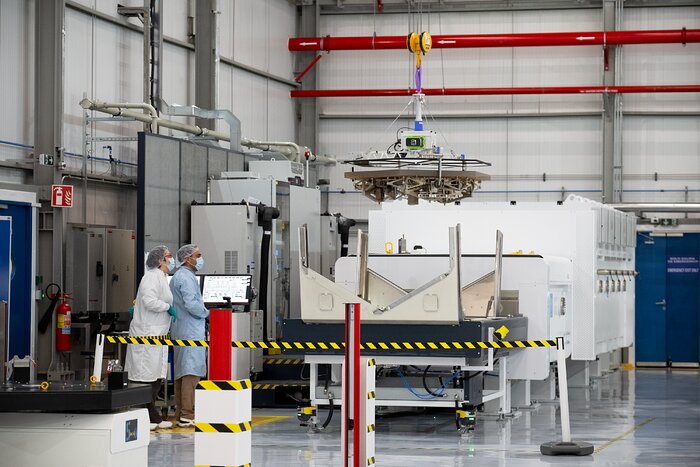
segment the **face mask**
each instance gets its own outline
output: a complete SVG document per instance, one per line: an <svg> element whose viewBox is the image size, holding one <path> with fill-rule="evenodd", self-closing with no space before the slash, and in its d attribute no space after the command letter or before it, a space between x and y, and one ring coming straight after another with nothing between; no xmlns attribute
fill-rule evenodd
<svg viewBox="0 0 700 467"><path fill-rule="evenodd" d="M170 257L168 263L168 271L171 272L175 269L175 262L174 258Z"/></svg>
<svg viewBox="0 0 700 467"><path fill-rule="evenodd" d="M203 257L200 257L196 259L195 267L198 271L202 269L204 265L204 261Z"/></svg>

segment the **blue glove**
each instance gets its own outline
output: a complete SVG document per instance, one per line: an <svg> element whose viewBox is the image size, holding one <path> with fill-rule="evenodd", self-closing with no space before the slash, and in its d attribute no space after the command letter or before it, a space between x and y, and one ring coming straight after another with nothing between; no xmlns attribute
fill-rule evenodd
<svg viewBox="0 0 700 467"><path fill-rule="evenodd" d="M171 305L168 310L167 313L173 318L172 321L175 322L177 317L177 314L175 308Z"/></svg>
<svg viewBox="0 0 700 467"><path fill-rule="evenodd" d="M133 306L132 306L128 308L128 312L131 318L132 317L133 319L134 308Z"/></svg>

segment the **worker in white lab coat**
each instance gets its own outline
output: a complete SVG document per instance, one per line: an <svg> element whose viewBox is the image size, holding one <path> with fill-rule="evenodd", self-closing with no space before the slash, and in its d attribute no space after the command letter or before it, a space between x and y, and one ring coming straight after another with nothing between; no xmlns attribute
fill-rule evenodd
<svg viewBox="0 0 700 467"><path fill-rule="evenodd" d="M171 321L176 320L176 312L172 305L173 299L167 280L168 273L174 269L175 265L174 259L167 246L158 246L149 252L146 262L147 269L140 282L133 310L133 318L130 325L129 332L130 336L161 336L169 333ZM155 401L161 385L161 380L167 376L168 354L168 346L129 345L127 351L125 370L128 374L128 379L133 382L152 385L152 400L147 406L149 413L151 430L158 428L172 428L172 422L164 421L155 406Z"/></svg>

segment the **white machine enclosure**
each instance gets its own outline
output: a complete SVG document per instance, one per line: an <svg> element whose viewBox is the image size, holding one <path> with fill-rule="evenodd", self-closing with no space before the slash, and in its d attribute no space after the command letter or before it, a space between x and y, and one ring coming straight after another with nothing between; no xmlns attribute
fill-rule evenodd
<svg viewBox="0 0 700 467"><path fill-rule="evenodd" d="M311 265L318 271L320 264L320 190L313 188L308 188L292 185L270 178L223 178L210 181L211 203L238 203L253 199L266 205L279 208L281 212L281 217L273 222L274 226L272 235L271 276L273 281L278 280L278 286L271 286L270 289L276 289L280 292L289 290L289 313L292 318L298 318L300 314L298 259L298 227L305 224L309 225L309 244ZM221 238L231 236L227 229L215 230L205 225L197 226L193 218L193 240L196 228L200 233L204 228L210 231L215 244L228 240ZM278 309L285 305L277 292L277 297L271 301ZM233 228L232 221L228 224L224 218L221 223ZM256 232L256 245L259 245L259 236ZM253 176L251 171L247 176Z"/></svg>
<svg viewBox="0 0 700 467"><path fill-rule="evenodd" d="M362 322L417 324L434 324L455 325L459 323L461 305L460 292L459 249L459 226L449 228L449 242L451 246L450 255L440 271L434 270L434 274L423 281L408 288L389 280L380 271L374 271L368 263L367 280L369 284L367 300L357 296L356 289L343 287L337 284L340 276L336 276L336 282L331 281L304 263L304 255L299 266L301 299L303 305L301 318L305 323L340 322L344 321L344 303L359 302ZM354 263L355 288L357 282L357 260L353 257ZM302 242L304 241L303 235L299 234Z"/></svg>
<svg viewBox="0 0 700 467"><path fill-rule="evenodd" d="M90 467L94 466L111 467L131 466L136 467L147 467L150 436L148 412L145 408L116 413L104 414L7 413L0 413L0 452L2 452L1 465L17 466Z"/></svg>
<svg viewBox="0 0 700 467"><path fill-rule="evenodd" d="M320 259L320 267L319 272L328 279L333 280L335 272L335 262L340 257L341 249L341 245L338 228L338 219L335 215L327 214L321 214L320 243L321 252Z"/></svg>
<svg viewBox="0 0 700 467"><path fill-rule="evenodd" d="M261 228L257 226L257 218L255 209L244 205L223 205L195 205L191 206L192 234L192 241L201 247L206 259L202 274L252 274L254 284L258 283L258 265L260 261ZM249 319L250 323L246 337L251 336L262 341L262 312L255 309L258 302L252 302ZM248 352L250 370L255 373L261 372L263 365L263 354L260 348ZM276 296L271 289L268 293L268 302L273 310Z"/></svg>
<svg viewBox="0 0 700 467"><path fill-rule="evenodd" d="M252 160L248 162L248 170L252 173L257 174L259 178L270 178L281 181L299 180L305 181L304 167L302 163L285 160L276 160Z"/></svg>
<svg viewBox="0 0 700 467"><path fill-rule="evenodd" d="M554 339L565 336L565 343L570 342L571 316L568 305L571 301L573 268L570 260L559 257L543 257L531 255L504 256L502 260L502 290L517 291L519 313L528 318L528 339ZM370 268L404 289L412 289L421 285L448 268L448 256L414 255L386 255L370 256L367 263ZM556 349L538 348L510 352L507 379L542 380L549 376L549 363L556 361ZM493 270L494 255L463 256L461 260L462 287L469 284ZM356 290L357 274L357 257L344 257L336 262L336 282L350 292Z"/></svg>
<svg viewBox="0 0 700 467"><path fill-rule="evenodd" d="M572 194L563 203L527 203L473 202L451 205L422 204L418 206L409 206L405 203L383 203L382 209L369 212L369 253L385 253L385 242L396 242L405 235L409 251L419 245L430 254L446 254L448 246L439 233L449 226L459 222L464 226L462 234L462 254L490 252L494 250L494 231L501 230L504 236L504 253L522 252L563 257L573 262L572 297L568 309L572 320L571 359L576 360L595 360L597 355L632 345L634 341L635 253L635 217L599 203Z"/></svg>

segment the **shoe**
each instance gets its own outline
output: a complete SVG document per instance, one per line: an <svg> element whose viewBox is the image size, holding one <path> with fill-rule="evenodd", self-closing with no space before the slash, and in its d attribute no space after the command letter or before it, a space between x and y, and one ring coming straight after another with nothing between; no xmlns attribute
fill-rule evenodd
<svg viewBox="0 0 700 467"><path fill-rule="evenodd" d="M173 424L172 422L165 420L156 425L158 429L167 429L172 428Z"/></svg>
<svg viewBox="0 0 700 467"><path fill-rule="evenodd" d="M156 429L158 426L158 424L154 423L150 423L150 430L152 431L156 430Z"/></svg>
<svg viewBox="0 0 700 467"><path fill-rule="evenodd" d="M182 417L177 421L177 426L182 428L187 427L193 427L194 425L194 420L189 419Z"/></svg>

